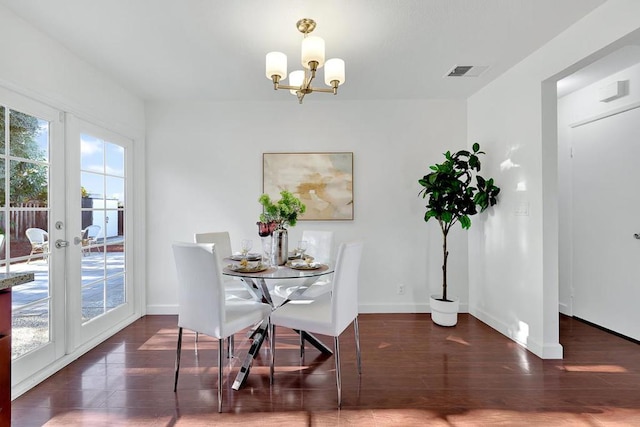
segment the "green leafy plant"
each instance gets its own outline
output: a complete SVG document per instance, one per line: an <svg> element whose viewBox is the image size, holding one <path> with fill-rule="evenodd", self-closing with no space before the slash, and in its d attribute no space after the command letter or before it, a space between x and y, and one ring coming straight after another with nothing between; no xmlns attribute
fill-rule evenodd
<svg viewBox="0 0 640 427"><path fill-rule="evenodd" d="M427 223L432 217L438 221L443 235L443 261L442 270L443 274L442 293L440 300L447 301L447 262L449 253L447 249L447 236L454 224L459 223L463 229L469 229L471 225L470 216L483 211L497 203L497 199L500 189L494 183L493 179L486 179L479 175L481 168L480 155L484 155L478 143L473 143L472 152L461 150L453 154L448 151L444 153L445 159L443 163L430 166L431 172L418 181L422 187L420 194L424 198L428 198L424 219ZM475 187L472 183L475 176Z"/></svg>
<svg viewBox="0 0 640 427"><path fill-rule="evenodd" d="M258 200L263 207L263 212L260 216L260 222L265 223L275 222L279 228L283 228L288 225L295 226L299 214L303 214L307 207L296 197L289 191L284 190L280 192L281 199L277 201L273 202L268 194L262 194Z"/></svg>

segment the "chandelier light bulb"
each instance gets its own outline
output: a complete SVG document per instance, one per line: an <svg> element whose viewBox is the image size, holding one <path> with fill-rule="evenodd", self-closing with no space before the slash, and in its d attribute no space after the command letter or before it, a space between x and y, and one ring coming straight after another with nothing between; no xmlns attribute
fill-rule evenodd
<svg viewBox="0 0 640 427"><path fill-rule="evenodd" d="M295 70L297 71L292 71L289 75L289 85L291 86L300 87L303 83L305 75L304 71L302 70ZM293 95L297 95L297 90L290 89L290 93Z"/></svg>
<svg viewBox="0 0 640 427"><path fill-rule="evenodd" d="M270 81L274 75L279 76L279 79L285 79L287 76L287 58L285 54L280 52L269 52L266 56L266 76Z"/></svg>
<svg viewBox="0 0 640 427"><path fill-rule="evenodd" d="M301 54L302 59L301 61L304 68L311 69L310 62L314 61L318 63L317 68L321 68L324 64L325 60L325 43L322 38L314 36L308 36L303 39L302 43Z"/></svg>
<svg viewBox="0 0 640 427"><path fill-rule="evenodd" d="M338 58L333 58L326 61L324 74L325 76L325 84L329 86L333 86L332 82L337 81L339 86L345 82L345 63L342 59Z"/></svg>

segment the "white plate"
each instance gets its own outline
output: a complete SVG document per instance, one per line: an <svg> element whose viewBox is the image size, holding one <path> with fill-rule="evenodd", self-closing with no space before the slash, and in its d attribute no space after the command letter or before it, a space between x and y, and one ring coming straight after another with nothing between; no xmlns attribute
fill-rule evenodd
<svg viewBox="0 0 640 427"><path fill-rule="evenodd" d="M248 253L247 256L247 260L250 261L258 261L262 259L262 258L261 254L257 253ZM239 261L243 259L243 257L241 253L234 253L231 257L232 260Z"/></svg>
<svg viewBox="0 0 640 427"><path fill-rule="evenodd" d="M317 263L295 262L290 264L290 268L300 270L314 270L318 269L323 265L319 263Z"/></svg>
<svg viewBox="0 0 640 427"><path fill-rule="evenodd" d="M255 265L251 266L251 265L244 267L238 264L229 265L229 269L235 272L251 273L255 273L264 271L270 268L266 265L260 263L260 264Z"/></svg>

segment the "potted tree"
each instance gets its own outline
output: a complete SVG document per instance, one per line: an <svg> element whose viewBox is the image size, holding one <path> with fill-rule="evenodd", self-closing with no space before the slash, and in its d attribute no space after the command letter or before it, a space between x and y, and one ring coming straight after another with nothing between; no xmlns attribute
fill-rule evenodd
<svg viewBox="0 0 640 427"><path fill-rule="evenodd" d="M459 298L451 297L447 294L447 263L449 253L447 247L447 237L452 227L458 222L464 230L471 228L470 216L483 211L497 203L497 196L501 190L494 183L493 179L486 179L479 175L481 164L479 156L486 153L480 151L479 143L473 143L472 152L465 150L461 150L453 154L448 151L444 154L446 160L442 163L429 166L431 172L419 179L419 184L423 187L419 193L424 198L428 198L424 219L426 223L432 218L437 220L442 232L443 239L442 296L430 295L430 302L432 321L442 326L454 326L457 322L457 316L459 305Z"/></svg>

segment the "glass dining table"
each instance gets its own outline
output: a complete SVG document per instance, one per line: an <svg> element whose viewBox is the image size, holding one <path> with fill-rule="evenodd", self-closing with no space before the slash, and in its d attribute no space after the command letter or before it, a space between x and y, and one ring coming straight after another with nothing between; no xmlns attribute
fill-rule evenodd
<svg viewBox="0 0 640 427"><path fill-rule="evenodd" d="M322 276L334 273L334 266L325 264L295 267L289 264L281 266L272 266L264 269L248 267L244 269L240 267L237 261L231 258L225 258L224 263L228 264L223 270L223 275L238 277L244 281L249 291L254 295L256 299L271 305L274 310L281 306L297 299L304 298L305 291ZM253 360L258 353L267 335L268 327L268 319L264 319L252 333L253 342L231 388L238 390L242 387L249 373ZM289 295L285 297L275 295L273 288L268 286L267 281L293 281L294 278L299 280L293 283L300 283ZM303 340L307 341L323 353L329 355L334 354L332 350L310 333L296 330L301 336Z"/></svg>

